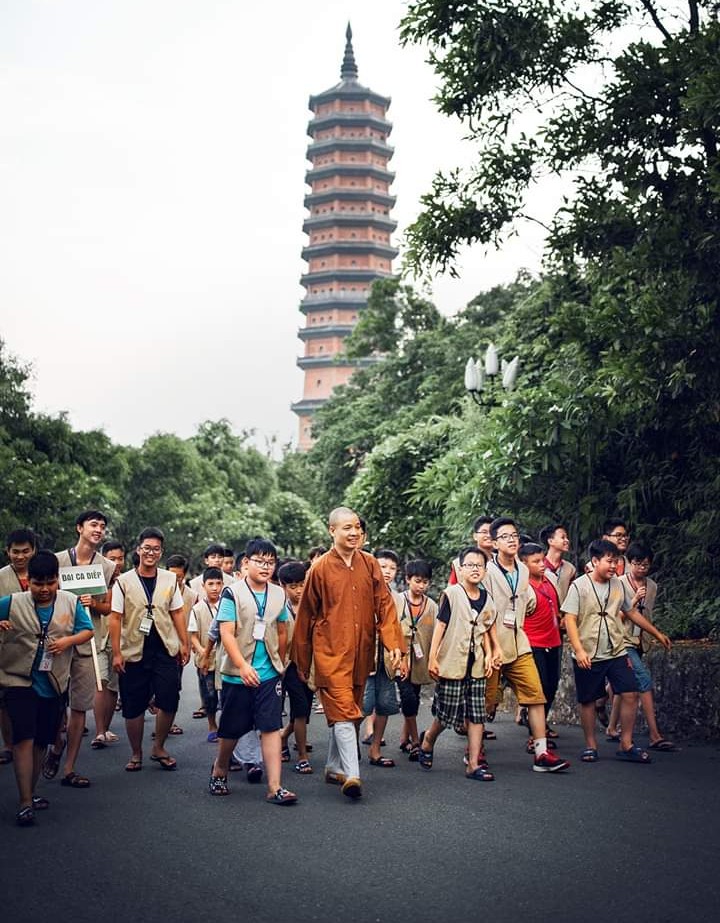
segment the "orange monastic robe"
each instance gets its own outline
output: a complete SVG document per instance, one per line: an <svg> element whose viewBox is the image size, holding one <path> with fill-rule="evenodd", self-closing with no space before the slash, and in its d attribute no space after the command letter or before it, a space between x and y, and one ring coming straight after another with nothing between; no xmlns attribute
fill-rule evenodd
<svg viewBox="0 0 720 923"><path fill-rule="evenodd" d="M290 656L300 671L307 675L314 662L315 678L329 725L339 721L352 721L362 718L360 706L362 691L369 673L374 669L374 647L377 630L385 648L406 651L406 645L399 625L394 601L386 585L376 559L365 551L355 551L349 568L334 548L315 562L308 573L297 613Z"/></svg>

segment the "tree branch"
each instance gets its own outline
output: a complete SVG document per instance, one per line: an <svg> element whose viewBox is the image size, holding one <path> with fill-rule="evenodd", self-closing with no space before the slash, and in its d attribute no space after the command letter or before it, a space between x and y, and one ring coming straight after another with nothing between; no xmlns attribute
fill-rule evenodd
<svg viewBox="0 0 720 923"><path fill-rule="evenodd" d="M660 20L656 10L651 1L652 0L641 0L642 5L648 13L655 25L667 41L671 41L673 37L669 31L665 27Z"/></svg>
<svg viewBox="0 0 720 923"><path fill-rule="evenodd" d="M699 12L697 0L688 0L689 11L690 15L689 22L689 31L691 35L696 35L699 30Z"/></svg>

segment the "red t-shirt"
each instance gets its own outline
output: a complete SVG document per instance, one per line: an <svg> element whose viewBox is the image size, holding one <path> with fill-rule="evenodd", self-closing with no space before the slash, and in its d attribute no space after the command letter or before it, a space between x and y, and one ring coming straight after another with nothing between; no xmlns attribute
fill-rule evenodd
<svg viewBox="0 0 720 923"><path fill-rule="evenodd" d="M530 584L536 596L536 608L532 614L527 613L525 617L524 628L532 647L545 648L557 647L562 645L559 628L559 599L554 586L546 576L540 580L530 579Z"/></svg>

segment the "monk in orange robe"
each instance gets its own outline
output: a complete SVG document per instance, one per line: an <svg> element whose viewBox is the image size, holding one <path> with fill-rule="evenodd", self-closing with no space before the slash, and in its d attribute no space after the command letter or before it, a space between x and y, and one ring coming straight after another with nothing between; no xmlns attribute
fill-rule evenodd
<svg viewBox="0 0 720 923"><path fill-rule="evenodd" d="M398 622L394 602L375 558L360 549L362 530L357 514L342 506L332 511L329 518L329 529L334 546L313 564L307 576L296 619L290 656L305 679L314 663L315 682L330 730L329 747L325 776L327 782L342 785L343 794L353 798L361 797L356 725L362 718L361 702L365 682L373 669L376 631L391 656L391 665L399 670L406 647Z"/></svg>

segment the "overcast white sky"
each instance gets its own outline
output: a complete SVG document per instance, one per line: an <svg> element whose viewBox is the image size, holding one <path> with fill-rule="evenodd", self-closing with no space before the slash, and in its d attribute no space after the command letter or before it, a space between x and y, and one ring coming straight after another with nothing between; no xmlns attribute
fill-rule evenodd
<svg viewBox="0 0 720 923"><path fill-rule="evenodd" d="M115 441L138 444L156 430L189 436L203 419L228 417L236 428L251 428L282 443L295 438L297 425L288 405L302 395L302 375L294 363L302 351L299 339L304 207L307 98L338 83L347 19L351 19L360 82L392 99L397 236L412 220L436 169L469 160L460 125L438 115L431 101L436 83L421 49L400 49L396 30L406 4L395 0L287 0L252 4L242 0L3 0L0 4L0 334L13 354L33 364L36 410L67 413L77 429L102 427ZM433 292L440 310L452 314L481 290L513 278L520 267L539 268L542 240L536 227L529 226L499 254L470 251L461 264L461 280L436 279ZM535 202L537 214L551 208L552 190L548 202Z"/></svg>

